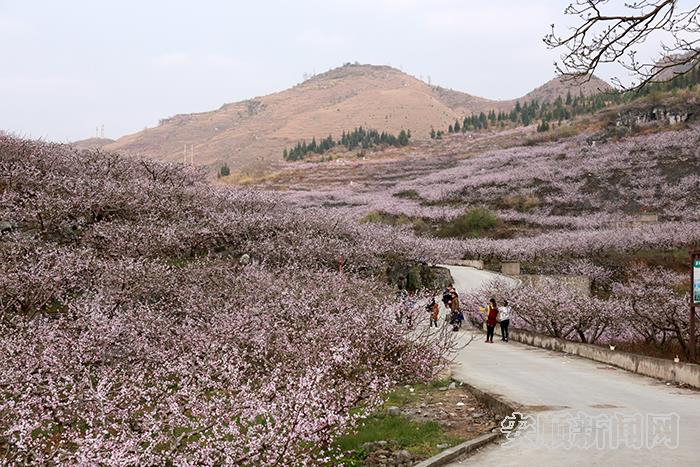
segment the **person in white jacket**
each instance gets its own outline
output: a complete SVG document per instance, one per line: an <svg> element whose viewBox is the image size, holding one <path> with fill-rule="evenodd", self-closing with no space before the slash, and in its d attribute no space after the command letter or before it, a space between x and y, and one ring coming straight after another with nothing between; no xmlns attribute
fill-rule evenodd
<svg viewBox="0 0 700 467"><path fill-rule="evenodd" d="M499 308L499 313L498 318L500 325L502 341L508 342L508 330L510 322L511 308L507 300L504 300L504 305Z"/></svg>

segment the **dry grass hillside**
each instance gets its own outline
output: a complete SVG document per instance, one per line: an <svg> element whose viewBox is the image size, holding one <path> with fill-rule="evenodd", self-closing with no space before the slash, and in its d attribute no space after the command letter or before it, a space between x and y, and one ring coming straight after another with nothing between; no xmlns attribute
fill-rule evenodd
<svg viewBox="0 0 700 467"><path fill-rule="evenodd" d="M552 102L559 96L565 97L569 90L574 98L582 93L585 97L612 90L610 84L594 76L588 81L573 80L560 77L555 78L525 95L521 100L526 101L530 101L535 100L541 102L547 101Z"/></svg>
<svg viewBox="0 0 700 467"><path fill-rule="evenodd" d="M346 65L314 77L288 90L240 102L226 104L214 111L179 115L164 120L156 127L123 137L104 148L111 150L119 150L165 160L183 160L184 148L194 146L194 161L198 165L227 163L233 170L255 167L268 167L271 162L281 159L282 150L302 139L320 138L332 134L337 137L344 130L349 130L360 125L397 134L402 129L410 129L415 140L427 139L431 128L445 128L456 119L472 113L494 109L509 109L516 101L494 101L430 85L389 66L357 65ZM556 92L566 94L567 86L556 86Z"/></svg>

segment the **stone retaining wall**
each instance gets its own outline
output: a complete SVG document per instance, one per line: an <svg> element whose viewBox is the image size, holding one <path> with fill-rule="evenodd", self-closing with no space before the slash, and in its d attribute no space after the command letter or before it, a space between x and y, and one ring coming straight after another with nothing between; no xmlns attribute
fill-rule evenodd
<svg viewBox="0 0 700 467"><path fill-rule="evenodd" d="M691 386L700 389L700 365L689 363L676 363L670 360L611 350L603 347L560 339L525 330L509 329L509 339L526 344L550 350L563 352L579 356L603 363L608 364L643 375L663 380Z"/></svg>
<svg viewBox="0 0 700 467"><path fill-rule="evenodd" d="M470 267L481 270L485 269L484 268L484 262L481 260L477 260L455 259L450 259L452 260L447 260L443 262L443 264L455 266L459 266Z"/></svg>
<svg viewBox="0 0 700 467"><path fill-rule="evenodd" d="M517 277L526 285L534 287L538 287L542 281L549 280L554 280L564 285L578 294L585 296L591 296L591 281L589 277L585 276L550 275L523 274Z"/></svg>

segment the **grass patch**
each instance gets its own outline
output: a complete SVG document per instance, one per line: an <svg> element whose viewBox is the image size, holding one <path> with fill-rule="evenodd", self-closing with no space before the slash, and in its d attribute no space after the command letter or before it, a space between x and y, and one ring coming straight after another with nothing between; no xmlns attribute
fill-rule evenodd
<svg viewBox="0 0 700 467"><path fill-rule="evenodd" d="M404 190L393 194L393 196L399 198L403 199L420 200L422 199L416 190Z"/></svg>
<svg viewBox="0 0 700 467"><path fill-rule="evenodd" d="M500 222L496 214L487 209L481 208L476 208L470 210L438 228L435 234L440 237L461 238L473 238L485 236L486 234L494 232L500 224Z"/></svg>
<svg viewBox="0 0 700 467"><path fill-rule="evenodd" d="M505 238L509 237L498 230L504 225L493 211L485 208L476 208L467 211L463 214L451 220L428 220L421 218L413 218L403 214L397 215L378 210L370 212L362 218L360 222L371 223L379 223L394 226L411 226L417 235L426 235L447 238L458 238L501 237Z"/></svg>
<svg viewBox="0 0 700 467"><path fill-rule="evenodd" d="M538 197L529 193L528 195L513 195L504 197L500 200L499 207L515 210L519 212L530 212L539 207L540 201Z"/></svg>
<svg viewBox="0 0 700 467"><path fill-rule="evenodd" d="M336 446L343 451L361 451L361 447L364 443L383 440L391 440L397 442L402 448L422 457L429 457L441 451L435 447L439 444L448 444L452 446L462 442L459 438L446 434L437 422L432 421L424 422L412 421L403 416L381 415L375 415L368 418L355 433L341 437L336 442Z"/></svg>
<svg viewBox="0 0 700 467"><path fill-rule="evenodd" d="M436 421L416 421L402 415L390 415L385 412L387 408L393 406L401 407L414 403L427 393L434 392L451 384L451 379L444 379L425 384L420 384L408 387L400 387L389 393L384 404L377 412L366 419L352 432L338 438L334 444L336 448L344 452L352 451L353 455L345 459L341 464L347 466L362 466L367 455L362 448L363 444L382 440L397 443L401 449L405 449L416 455L426 458L436 454L441 451L435 447L439 444L457 445L464 439L447 433Z"/></svg>
<svg viewBox="0 0 700 467"><path fill-rule="evenodd" d="M426 393L433 392L441 388L448 387L453 381L448 378L446 379L437 380L426 384L419 384L408 387L401 387L397 388L388 394L387 398L384 404L384 408L391 406L403 406L415 401L416 400Z"/></svg>
<svg viewBox="0 0 700 467"><path fill-rule="evenodd" d="M525 146L533 146L544 143L555 142L563 139L570 138L579 134L582 130L576 125L561 125L551 130L526 138L523 144Z"/></svg>
<svg viewBox="0 0 700 467"><path fill-rule="evenodd" d="M399 215L394 215L387 213L383 211L373 211L365 215L361 220L361 222L372 223L381 223L394 226L401 225L405 225L412 224L412 219L407 216L403 214Z"/></svg>

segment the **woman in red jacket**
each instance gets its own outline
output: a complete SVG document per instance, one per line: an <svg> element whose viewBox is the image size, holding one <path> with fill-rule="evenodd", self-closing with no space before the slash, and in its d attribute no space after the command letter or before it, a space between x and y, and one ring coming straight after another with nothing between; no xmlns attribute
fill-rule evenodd
<svg viewBox="0 0 700 467"><path fill-rule="evenodd" d="M487 324L487 330L486 343L493 343L493 339L495 327L497 323L498 308L497 308L495 299L491 297L490 302L488 308L488 312L486 324Z"/></svg>

